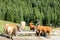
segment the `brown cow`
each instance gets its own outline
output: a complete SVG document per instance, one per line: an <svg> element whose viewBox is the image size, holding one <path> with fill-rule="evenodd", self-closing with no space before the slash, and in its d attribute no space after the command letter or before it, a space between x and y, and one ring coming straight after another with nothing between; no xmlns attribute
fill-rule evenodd
<svg viewBox="0 0 60 40"><path fill-rule="evenodd" d="M33 22L30 22L29 27L30 25L30 30L33 31L35 31L35 27Z"/></svg>
<svg viewBox="0 0 60 40"><path fill-rule="evenodd" d="M36 34L38 35L43 34L41 35L46 36L47 33L50 38L50 33L52 28L48 26L38 26L37 29Z"/></svg>
<svg viewBox="0 0 60 40"><path fill-rule="evenodd" d="M5 24L5 25L4 29L5 33L10 35L10 39L12 35L15 34L16 36L16 31L18 30L18 26L15 24Z"/></svg>

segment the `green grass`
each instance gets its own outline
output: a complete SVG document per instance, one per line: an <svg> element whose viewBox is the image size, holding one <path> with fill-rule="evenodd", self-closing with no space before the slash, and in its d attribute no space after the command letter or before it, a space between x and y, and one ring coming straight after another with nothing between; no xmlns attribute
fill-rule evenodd
<svg viewBox="0 0 60 40"><path fill-rule="evenodd" d="M29 31L30 30L28 25L27 27L26 25L25 30L25 31Z"/></svg>

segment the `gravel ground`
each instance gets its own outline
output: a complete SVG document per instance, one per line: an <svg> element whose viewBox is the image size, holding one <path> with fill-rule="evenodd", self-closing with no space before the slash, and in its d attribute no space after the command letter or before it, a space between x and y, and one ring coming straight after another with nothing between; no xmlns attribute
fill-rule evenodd
<svg viewBox="0 0 60 40"><path fill-rule="evenodd" d="M33 36L15 36L11 37L13 38L13 40L60 40L60 31L56 30L55 30L51 33L52 37L51 35L50 38L43 37L39 36L41 37ZM4 36L0 34L0 40L10 40L12 39L7 38Z"/></svg>
<svg viewBox="0 0 60 40"><path fill-rule="evenodd" d="M60 36L52 36L49 38L42 37L32 36L23 36L25 37L21 36L22 37L18 36L13 37L13 40L60 40ZM5 37L1 37L0 35L0 40L12 40L10 39Z"/></svg>
<svg viewBox="0 0 60 40"><path fill-rule="evenodd" d="M48 40L60 40L60 36L50 36L52 37L48 38Z"/></svg>
<svg viewBox="0 0 60 40"><path fill-rule="evenodd" d="M49 40L43 37L39 37L33 36L26 36L22 37L24 36L18 37L20 36L17 36L13 37L13 40ZM12 40L10 39L5 37L1 37L0 35L0 40Z"/></svg>

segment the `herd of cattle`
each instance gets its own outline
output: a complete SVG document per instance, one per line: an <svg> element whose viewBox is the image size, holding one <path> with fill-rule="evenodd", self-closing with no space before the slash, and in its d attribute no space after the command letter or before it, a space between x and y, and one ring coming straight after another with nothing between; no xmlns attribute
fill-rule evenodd
<svg viewBox="0 0 60 40"><path fill-rule="evenodd" d="M34 23L31 23L29 24L30 30L35 31L36 31L36 35L39 36L39 35L46 36L48 33L49 38L50 37L50 33L52 29L51 27L47 26L39 26L41 25L35 26ZM4 33L11 35L9 36L16 35L17 30L18 31L22 31L19 29L21 29L18 25L14 24L5 24L4 27ZM25 28L25 27L24 26L24 28Z"/></svg>
<svg viewBox="0 0 60 40"><path fill-rule="evenodd" d="M35 31L36 29L36 35L38 36L42 36L46 37L48 33L49 38L50 36L50 34L52 30L52 28L48 26L42 26L38 25L37 27L33 25L35 24L31 23L30 23L29 27L30 25L30 30Z"/></svg>

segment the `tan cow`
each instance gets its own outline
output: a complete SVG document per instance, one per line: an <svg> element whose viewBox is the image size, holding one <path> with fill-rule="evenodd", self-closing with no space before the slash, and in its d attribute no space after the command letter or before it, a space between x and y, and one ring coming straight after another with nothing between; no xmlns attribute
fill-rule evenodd
<svg viewBox="0 0 60 40"><path fill-rule="evenodd" d="M24 30L25 30L26 22L25 21L21 21L21 29Z"/></svg>
<svg viewBox="0 0 60 40"><path fill-rule="evenodd" d="M16 30L17 32L19 28L18 27L16 24L5 24L4 29L5 33L10 35L10 39L13 34L16 35Z"/></svg>

